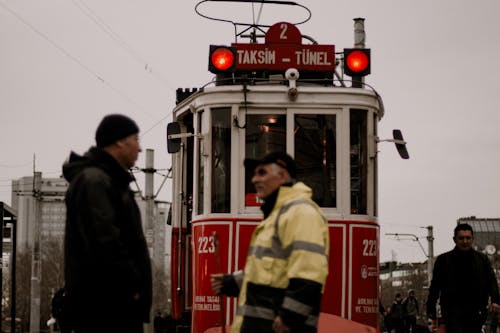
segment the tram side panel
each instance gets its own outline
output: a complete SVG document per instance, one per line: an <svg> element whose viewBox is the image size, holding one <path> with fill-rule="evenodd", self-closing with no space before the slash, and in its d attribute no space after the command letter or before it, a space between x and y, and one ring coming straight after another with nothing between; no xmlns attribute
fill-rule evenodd
<svg viewBox="0 0 500 333"><path fill-rule="evenodd" d="M231 324L236 307L237 302L236 298L214 295L210 282L210 275L218 273L229 273L243 269L246 259L251 236L259 221L252 219L216 218L194 220L192 229L193 235L193 299L192 332L204 332L211 328Z"/></svg>
<svg viewBox="0 0 500 333"><path fill-rule="evenodd" d="M350 256L348 268L350 285L349 290L348 318L354 321L362 323L378 328L379 326L378 316L379 288L379 254L378 249L379 229L378 225L370 224L352 223L349 227L349 248Z"/></svg>
<svg viewBox="0 0 500 333"><path fill-rule="evenodd" d="M378 328L378 254L376 244L378 237L378 226L372 223L352 221L337 221L329 221L329 228L331 244L329 267L329 274L325 288L322 304L322 312L332 314ZM234 219L228 221L218 220L193 221L193 299L192 332L204 332L210 328L231 324L236 306L236 299L229 298L224 296L220 297L213 294L210 283L210 275L219 272L233 272L244 268L251 236L254 229L259 222L254 220Z"/></svg>
<svg viewBox="0 0 500 333"><path fill-rule="evenodd" d="M228 305L228 301L226 297L215 295L212 290L210 280L211 274L223 273L231 270L233 223L231 220L223 221L218 220L216 221L204 220L206 221L193 221L193 225L192 229L193 235L193 249L194 253L193 260L193 309L192 314L193 332L205 332L208 328L229 324L227 317L229 312Z"/></svg>
<svg viewBox="0 0 500 333"><path fill-rule="evenodd" d="M321 311L345 317L346 291L346 239L346 228L345 224L337 222L330 222L329 225L330 248L329 267L329 271L322 301Z"/></svg>

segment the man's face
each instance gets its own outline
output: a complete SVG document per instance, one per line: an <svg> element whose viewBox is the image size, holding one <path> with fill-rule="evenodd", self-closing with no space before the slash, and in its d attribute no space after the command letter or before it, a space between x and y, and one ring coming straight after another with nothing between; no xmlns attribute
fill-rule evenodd
<svg viewBox="0 0 500 333"><path fill-rule="evenodd" d="M256 193L257 197L264 200L272 193L279 188L279 187L287 182L287 174L286 170L282 168L275 164L271 163L272 164L261 164L256 167L254 171L254 175L251 180L256 189Z"/></svg>
<svg viewBox="0 0 500 333"><path fill-rule="evenodd" d="M142 150L142 149L139 143L139 138L138 134L132 134L122 140L123 144L121 147L121 153L123 166L128 169L134 166L139 154Z"/></svg>
<svg viewBox="0 0 500 333"><path fill-rule="evenodd" d="M459 230L455 236L453 237L454 243L455 241L456 246L459 250L466 251L470 250L472 247L473 241L474 239L471 231L469 230Z"/></svg>

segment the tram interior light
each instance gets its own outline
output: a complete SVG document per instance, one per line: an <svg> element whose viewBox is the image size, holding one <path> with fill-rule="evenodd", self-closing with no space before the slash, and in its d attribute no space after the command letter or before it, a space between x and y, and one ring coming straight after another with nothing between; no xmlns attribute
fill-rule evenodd
<svg viewBox="0 0 500 333"><path fill-rule="evenodd" d="M223 46L211 45L209 55L209 71L215 74L225 72L231 71L234 69L236 62L236 51L234 47Z"/></svg>
<svg viewBox="0 0 500 333"><path fill-rule="evenodd" d="M371 70L371 64L370 49L344 49L344 73L349 76L354 77L361 77L370 74Z"/></svg>

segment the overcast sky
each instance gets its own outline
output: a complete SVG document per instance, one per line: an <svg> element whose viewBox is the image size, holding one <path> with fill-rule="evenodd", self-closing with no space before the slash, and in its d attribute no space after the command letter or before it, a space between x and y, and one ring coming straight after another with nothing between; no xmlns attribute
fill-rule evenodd
<svg viewBox="0 0 500 333"><path fill-rule="evenodd" d="M394 240L385 233L404 233L416 235L427 250L425 226L434 225L436 255L453 247L451 235L457 219L464 216L500 217L500 87L499 83L500 25L500 0L419 0L349 0L335 1L307 0L300 2L312 11L311 21L298 26L302 34L311 36L321 44L335 44L338 51L353 44L353 18L364 16L368 47L372 49L372 74L365 80L380 93L384 101L386 113L379 126L379 137L389 138L394 128L401 129L408 144L411 160L401 160L392 144L380 144L379 149L379 219L381 227L381 260L424 261L426 257L416 242L408 239ZM34 154L37 168L46 177L59 177L61 166L71 150L83 154L94 141L94 131L101 118L108 113L124 113L136 119L142 131L141 141L143 148L155 149L155 167L162 170L170 167L165 142L165 129L175 102L175 89L179 87L200 87L212 79L207 70L208 44L228 44L234 40L233 25L206 20L193 11L197 1L124 0L0 0L0 200L10 204L10 180L32 175ZM260 17L260 23L271 24L281 21L299 22L307 15L298 8L288 11L264 4ZM239 7L221 3L201 8L222 18L252 19L251 6ZM169 180L157 199L170 200ZM138 162L138 167L144 167L144 155ZM157 187L162 180L159 175L155 180ZM256 17L260 7L256 4Z"/></svg>

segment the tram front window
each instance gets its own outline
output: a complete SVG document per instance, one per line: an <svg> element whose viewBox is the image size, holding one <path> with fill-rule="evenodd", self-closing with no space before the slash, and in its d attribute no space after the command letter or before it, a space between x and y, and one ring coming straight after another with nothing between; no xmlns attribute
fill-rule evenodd
<svg viewBox="0 0 500 333"><path fill-rule="evenodd" d="M258 115L247 115L246 120L245 154L245 158L260 158L269 152L278 151L286 151L286 116L275 114L260 114ZM257 205L255 198L255 190L251 180L253 176L253 172L245 172L245 199L247 207Z"/></svg>
<svg viewBox="0 0 500 333"><path fill-rule="evenodd" d="M295 115L294 128L294 142L295 150L294 154L297 165L297 179L301 181L313 189L313 199L320 207L337 207L336 185L337 174L336 129L336 115L306 114Z"/></svg>

